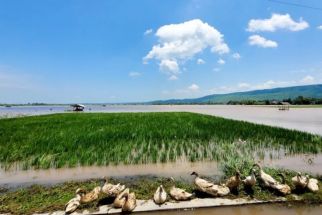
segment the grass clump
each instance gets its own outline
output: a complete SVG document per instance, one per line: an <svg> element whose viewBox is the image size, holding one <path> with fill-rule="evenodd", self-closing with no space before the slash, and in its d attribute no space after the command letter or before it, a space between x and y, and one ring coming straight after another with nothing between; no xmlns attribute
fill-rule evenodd
<svg viewBox="0 0 322 215"><path fill-rule="evenodd" d="M57 168L65 166L71 167L79 165L85 166L92 165L103 165L123 163L128 164L165 162L174 161L181 157L194 161L208 160L227 161L233 155L251 156L257 151L274 150L278 151L282 149L287 153L320 153L322 148L322 137L302 132L239 121L192 113L67 113L61 114L4 119L0 119L0 163L5 169L17 164L24 169L35 168ZM248 144L234 144L239 139L245 140Z"/></svg>

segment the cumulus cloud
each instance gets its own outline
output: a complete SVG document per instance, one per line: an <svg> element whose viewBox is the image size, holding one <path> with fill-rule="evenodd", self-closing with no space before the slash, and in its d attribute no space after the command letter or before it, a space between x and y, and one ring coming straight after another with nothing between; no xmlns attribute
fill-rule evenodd
<svg viewBox="0 0 322 215"><path fill-rule="evenodd" d="M172 74L172 75L175 74L177 75L179 72L179 66L176 60L173 60L165 59L161 61L159 65L161 70L165 72L168 72Z"/></svg>
<svg viewBox="0 0 322 215"><path fill-rule="evenodd" d="M270 40L267 39L259 35L251 35L248 39L250 45L255 46L266 48L274 48L278 46L277 42Z"/></svg>
<svg viewBox="0 0 322 215"><path fill-rule="evenodd" d="M203 59L199 58L198 60L197 58L197 64L201 65L199 64L205 64L205 61Z"/></svg>
<svg viewBox="0 0 322 215"><path fill-rule="evenodd" d="M139 72L130 72L129 75L131 77L136 77L141 76L141 73Z"/></svg>
<svg viewBox="0 0 322 215"><path fill-rule="evenodd" d="M277 14L273 13L270 19L252 19L249 21L247 31L254 32L265 31L274 32L279 29L283 30L296 31L300 31L305 29L309 27L309 24L301 18L300 18L298 22L294 21L289 14Z"/></svg>
<svg viewBox="0 0 322 215"><path fill-rule="evenodd" d="M321 25L317 27L317 29L322 30L322 25Z"/></svg>
<svg viewBox="0 0 322 215"><path fill-rule="evenodd" d="M188 89L192 91L198 91L199 90L199 86L195 84L193 84L189 86Z"/></svg>
<svg viewBox="0 0 322 215"><path fill-rule="evenodd" d="M148 35L152 33L153 33L153 29L147 29L144 33L144 35Z"/></svg>
<svg viewBox="0 0 322 215"><path fill-rule="evenodd" d="M225 61L221 58L216 62L221 65L225 64Z"/></svg>
<svg viewBox="0 0 322 215"><path fill-rule="evenodd" d="M308 75L304 77L300 82L304 84L310 84L314 83L315 79L313 76Z"/></svg>
<svg viewBox="0 0 322 215"><path fill-rule="evenodd" d="M210 48L211 52L219 54L224 54L229 52L229 47L224 41L223 36L217 29L207 23L204 22L199 19L195 19L183 23L166 25L160 27L155 34L159 38L159 43L153 46L147 55L143 58L144 62L154 59L160 61L160 69L163 70L167 68L163 62L172 62L172 65L176 65L174 71L180 71L179 65L183 65L186 61L191 59L192 57L201 52L207 48ZM173 67L167 67L171 69L170 70L170 76L172 72Z"/></svg>
<svg viewBox="0 0 322 215"><path fill-rule="evenodd" d="M239 53L234 53L232 56L234 59L239 60L241 57Z"/></svg>

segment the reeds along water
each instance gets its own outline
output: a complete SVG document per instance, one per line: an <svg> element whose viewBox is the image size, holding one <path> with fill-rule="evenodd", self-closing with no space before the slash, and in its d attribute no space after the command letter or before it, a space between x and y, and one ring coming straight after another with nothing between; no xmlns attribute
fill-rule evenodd
<svg viewBox="0 0 322 215"><path fill-rule="evenodd" d="M0 124L0 163L7 168L16 163L20 163L24 169L33 168L43 168L84 165L103 165L123 163L128 164L165 162L174 161L184 158L190 161L212 160L224 163L229 163L231 159L252 160L259 157L267 156L267 151L271 152L271 157L278 156L282 153L292 154L301 153L320 153L322 146L322 137L306 133L244 122L197 114L189 113L98 113L83 114L59 114L10 119L1 119Z"/></svg>

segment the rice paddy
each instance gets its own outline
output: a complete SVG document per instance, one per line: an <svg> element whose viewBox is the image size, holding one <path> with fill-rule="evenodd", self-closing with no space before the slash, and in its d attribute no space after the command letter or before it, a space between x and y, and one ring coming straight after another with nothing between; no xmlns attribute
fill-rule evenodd
<svg viewBox="0 0 322 215"><path fill-rule="evenodd" d="M15 168L23 169L38 168L53 168L96 165L123 164L134 164L164 162L174 161L178 159L185 159L192 161L214 160L230 166L235 166L262 156L270 150L270 156L277 156L281 153L320 153L322 149L322 137L308 133L232 120L199 114L180 112L171 113L71 113L4 119L0 119L0 162L3 169Z"/></svg>

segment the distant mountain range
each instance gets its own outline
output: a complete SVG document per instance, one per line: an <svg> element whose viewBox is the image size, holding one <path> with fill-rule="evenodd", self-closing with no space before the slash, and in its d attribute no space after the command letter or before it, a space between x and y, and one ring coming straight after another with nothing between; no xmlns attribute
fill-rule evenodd
<svg viewBox="0 0 322 215"><path fill-rule="evenodd" d="M163 100L148 102L148 104L191 104L214 103L227 103L230 101L235 101L254 100L258 101L271 100L276 100L281 101L289 98L293 99L299 96L314 98L322 98L322 84L314 85L298 86L279 88L270 89L258 90L243 92L239 92L224 94L215 94L202 97L198 98L188 99L177 99Z"/></svg>

